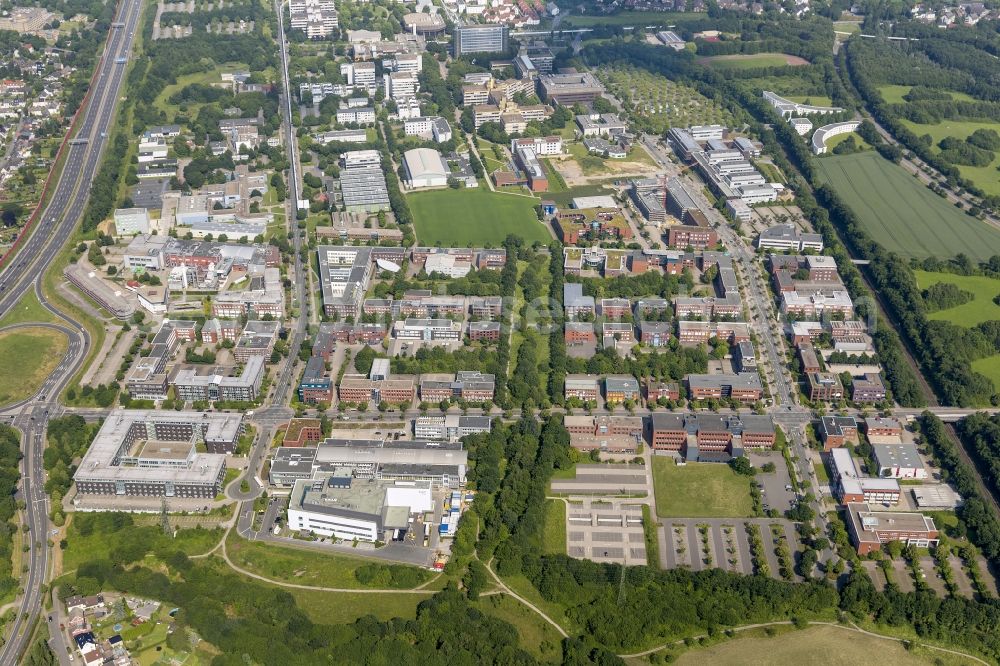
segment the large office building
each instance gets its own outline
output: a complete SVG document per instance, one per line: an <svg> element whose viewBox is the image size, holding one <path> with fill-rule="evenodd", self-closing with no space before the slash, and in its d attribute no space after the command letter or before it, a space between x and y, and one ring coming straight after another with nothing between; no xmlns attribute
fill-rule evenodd
<svg viewBox="0 0 1000 666"><path fill-rule="evenodd" d="M372 274L372 249L367 247L337 246L319 246L317 250L323 299L324 312L331 317L335 312L343 319L349 316L357 318L360 314L360 308Z"/></svg>
<svg viewBox="0 0 1000 666"><path fill-rule="evenodd" d="M449 440L454 441L468 435L482 433L487 433L491 431L492 421L489 416L476 416L452 414L440 416L428 416L418 417L414 423L414 435L417 439L434 440Z"/></svg>
<svg viewBox="0 0 1000 666"><path fill-rule="evenodd" d="M487 25L468 25L455 27L455 43L454 53L456 57L472 54L485 53L502 53L507 50L509 42L509 28L505 25Z"/></svg>
<svg viewBox="0 0 1000 666"><path fill-rule="evenodd" d="M895 479L865 477L858 469L849 449L845 447L831 448L830 457L833 474L833 488L839 500L846 505L852 502L866 502L893 505L898 503L901 492L900 485Z"/></svg>
<svg viewBox="0 0 1000 666"><path fill-rule="evenodd" d="M226 469L225 454L234 452L243 429L241 414L136 410L115 410L109 414L81 462L74 476L78 494L84 495L197 498L212 499L221 491ZM203 446L207 453L197 452Z"/></svg>
<svg viewBox="0 0 1000 666"><path fill-rule="evenodd" d="M209 368L207 372L199 372L199 368L187 367L179 369L172 382L178 400L227 401L249 402L255 400L259 393L265 372L265 360L263 356L249 356L239 376L232 376L218 372L216 368Z"/></svg>
<svg viewBox="0 0 1000 666"><path fill-rule="evenodd" d="M571 106L577 103L586 104L592 102L604 92L605 88L591 72L574 72L576 73L543 74L539 79L539 84L543 100L564 106Z"/></svg>
<svg viewBox="0 0 1000 666"><path fill-rule="evenodd" d="M382 480L426 481L448 487L465 484L468 461L468 455L459 442L419 440L378 440L326 439L313 450L296 447L281 447L276 450L269 473L270 484L280 487L289 487L300 479L309 479L321 473L332 472L340 468L348 469L357 478L371 478Z"/></svg>
<svg viewBox="0 0 1000 666"><path fill-rule="evenodd" d="M309 39L320 39L329 37L339 24L338 16L333 0L290 0L289 5L290 29L303 31Z"/></svg>
<svg viewBox="0 0 1000 666"><path fill-rule="evenodd" d="M430 484L426 482L387 482L374 479L357 479L343 469L310 479L296 481L289 500L288 525L290 529L351 541L388 541L408 528L411 514L428 512L434 507Z"/></svg>
<svg viewBox="0 0 1000 666"><path fill-rule="evenodd" d="M888 512L872 511L866 503L848 503L847 508L847 524L850 537L860 556L881 549L883 544L898 540L906 545L925 548L939 544L938 532L933 519L920 513Z"/></svg>

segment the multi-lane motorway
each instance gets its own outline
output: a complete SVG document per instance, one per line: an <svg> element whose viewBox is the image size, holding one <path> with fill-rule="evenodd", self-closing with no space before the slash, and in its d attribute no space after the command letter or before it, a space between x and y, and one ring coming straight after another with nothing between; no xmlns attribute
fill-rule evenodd
<svg viewBox="0 0 1000 666"><path fill-rule="evenodd" d="M15 617L0 653L0 666L15 665L28 644L42 601L42 590L48 574L47 531L49 527L47 501L44 491L45 478L42 462L46 424L53 408L47 401L62 390L85 358L90 341L85 329L49 306L40 287L42 278L61 248L72 236L82 216L93 180L110 133L141 11L140 0L121 0L113 26L84 104L74 124L75 134L65 147L65 161L48 203L18 246L17 253L7 260L0 273L0 316L4 315L32 288L41 303L67 323L59 328L71 339L68 353L37 394L26 404L13 423L23 434L23 449L21 497L26 503L25 519L29 529L28 577Z"/></svg>

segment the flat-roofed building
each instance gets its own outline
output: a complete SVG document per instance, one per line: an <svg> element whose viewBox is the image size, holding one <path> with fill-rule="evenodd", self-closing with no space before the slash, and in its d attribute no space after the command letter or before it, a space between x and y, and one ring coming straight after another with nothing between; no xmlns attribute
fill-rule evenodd
<svg viewBox="0 0 1000 666"><path fill-rule="evenodd" d="M574 73L552 73L539 76L539 87L543 100L566 106L571 106L577 103L590 103L604 92L605 88L591 72L578 72Z"/></svg>
<svg viewBox="0 0 1000 666"><path fill-rule="evenodd" d="M238 362L247 363L251 357L262 357L265 361L269 361L280 334L282 324L278 321L259 321L253 320L247 322L240 334L232 351L234 357Z"/></svg>
<svg viewBox="0 0 1000 666"><path fill-rule="evenodd" d="M219 373L217 368L203 368L208 372L201 372L202 368L185 367L178 370L171 381L177 399L185 401L221 401L248 402L256 400L259 394L265 372L265 359L261 356L249 356L238 376Z"/></svg>
<svg viewBox="0 0 1000 666"><path fill-rule="evenodd" d="M607 402L622 403L627 400L632 401L638 401L641 397L639 382L632 375L610 375L605 378L605 397Z"/></svg>
<svg viewBox="0 0 1000 666"><path fill-rule="evenodd" d="M416 393L415 382L411 377L394 376L390 378L377 380L359 376L344 376L338 386L338 394L341 402L360 404L366 404L371 401L377 404L384 402L388 404L409 405L415 397Z"/></svg>
<svg viewBox="0 0 1000 666"><path fill-rule="evenodd" d="M474 24L456 27L454 34L454 48L455 56L459 57L470 54L485 53L502 53L507 50L509 42L509 28L505 25Z"/></svg>
<svg viewBox="0 0 1000 666"><path fill-rule="evenodd" d="M345 471L339 470L309 479L297 480L290 496L287 514L289 529L351 541L391 541L395 533L404 531L410 527L409 521L411 514L421 514L432 509L434 505L429 482L390 482L373 479L356 479Z"/></svg>
<svg viewBox="0 0 1000 666"><path fill-rule="evenodd" d="M758 249L766 249L789 250L800 252L807 250L822 252L824 246L822 235L818 234L801 232L792 224L780 224L763 230L758 237L756 245Z"/></svg>
<svg viewBox="0 0 1000 666"><path fill-rule="evenodd" d="M468 324L468 333L470 341L498 341L501 336L501 323L497 321L479 321Z"/></svg>
<svg viewBox="0 0 1000 666"><path fill-rule="evenodd" d="M462 336L462 323L448 319L434 319L408 318L403 321L396 321L393 326L393 334L395 338L402 340L447 341L460 340Z"/></svg>
<svg viewBox="0 0 1000 666"><path fill-rule="evenodd" d="M108 416L88 449L74 475L77 492L84 495L167 497L212 499L220 492L226 469L225 454L235 451L238 440L243 431L242 414L190 412L165 412L149 410L114 410ZM207 453L198 453L198 446L204 446Z"/></svg>
<svg viewBox="0 0 1000 666"><path fill-rule="evenodd" d="M708 374L692 374L687 377L690 398L696 400L729 398L742 402L754 402L761 399L763 395L763 387L757 372L749 373L727 374L712 375Z"/></svg>
<svg viewBox="0 0 1000 666"><path fill-rule="evenodd" d="M811 372L806 375L808 392L810 400L815 401L821 400L826 401L835 401L845 398L844 390L839 378L836 374L825 372Z"/></svg>
<svg viewBox="0 0 1000 666"><path fill-rule="evenodd" d="M881 417L869 417L864 420L864 431L866 436L871 444L894 444L902 442L902 438L903 426L899 421L893 418Z"/></svg>
<svg viewBox="0 0 1000 666"><path fill-rule="evenodd" d="M311 356L308 360L298 387L299 400L307 404L324 403L333 403L333 380L326 368L326 363L322 356Z"/></svg>
<svg viewBox="0 0 1000 666"><path fill-rule="evenodd" d="M575 322L569 321L564 324L564 338L566 346L578 346L586 344L596 344L596 336L593 323L589 322Z"/></svg>
<svg viewBox="0 0 1000 666"><path fill-rule="evenodd" d="M887 393L885 386L879 373L866 373L861 377L857 377L852 380L852 391L851 398L853 402L860 403L873 403L880 402L886 399Z"/></svg>
<svg viewBox="0 0 1000 666"><path fill-rule="evenodd" d="M825 451L845 446L849 442L858 443L858 425L856 419L852 416L838 416L828 415L821 418L817 430L820 440L824 445Z"/></svg>
<svg viewBox="0 0 1000 666"><path fill-rule="evenodd" d="M882 545L894 541L899 541L907 545L925 548L937 545L939 533L932 518L919 513L887 512L872 511L866 503L848 503L847 508L847 519L848 533L860 556L881 549Z"/></svg>
<svg viewBox="0 0 1000 666"><path fill-rule="evenodd" d="M289 421L284 431L282 442L282 446L289 447L303 447L318 443L323 438L322 429L322 424L319 419L307 418L294 418Z"/></svg>
<svg viewBox="0 0 1000 666"><path fill-rule="evenodd" d="M566 375L564 393L566 399L575 398L585 401L597 401L599 396L599 378L595 375L573 374Z"/></svg>
<svg viewBox="0 0 1000 666"><path fill-rule="evenodd" d="M491 432L492 422L490 416L475 416L452 414L438 416L426 416L418 417L414 422L414 437L419 440L448 440L455 441L463 437L474 434Z"/></svg>
<svg viewBox="0 0 1000 666"><path fill-rule="evenodd" d="M373 267L372 248L362 247L330 246L318 246L317 251L324 310L328 317L335 313L343 318L360 316L360 308L371 279Z"/></svg>
<svg viewBox="0 0 1000 666"><path fill-rule="evenodd" d="M922 480L928 478L928 474L918 450L913 443L899 443L897 444L873 444L872 448L879 476L884 478L903 479L915 479Z"/></svg>
<svg viewBox="0 0 1000 666"><path fill-rule="evenodd" d="M830 458L833 474L832 484L837 497L841 503L846 504L853 502L866 502L893 505L898 503L901 491L899 484L895 479L887 478L876 478L863 476L858 469L849 449L845 448L835 448L830 451Z"/></svg>
<svg viewBox="0 0 1000 666"><path fill-rule="evenodd" d="M676 401L680 399L680 385L676 382L666 382L649 379L646 383L647 402L654 403L660 400Z"/></svg>

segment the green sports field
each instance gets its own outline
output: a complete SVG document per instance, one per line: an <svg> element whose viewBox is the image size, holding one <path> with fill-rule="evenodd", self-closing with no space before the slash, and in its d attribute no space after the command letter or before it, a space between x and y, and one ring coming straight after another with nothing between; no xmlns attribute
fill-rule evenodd
<svg viewBox="0 0 1000 666"><path fill-rule="evenodd" d="M449 189L415 193L407 196L410 208L413 215L418 243L424 245L462 246L491 244L498 247L510 233L530 243L536 240L547 244L551 239L550 234L537 219L534 207L539 199L512 194L496 193L481 189L454 190Z"/></svg>
<svg viewBox="0 0 1000 666"><path fill-rule="evenodd" d="M949 258L963 252L978 262L1000 252L1000 232L983 222L970 217L955 208L926 188L901 167L886 160L873 151L859 154L828 157L815 161L822 180L832 186L858 217L874 240L887 248L907 257L928 257Z"/></svg>

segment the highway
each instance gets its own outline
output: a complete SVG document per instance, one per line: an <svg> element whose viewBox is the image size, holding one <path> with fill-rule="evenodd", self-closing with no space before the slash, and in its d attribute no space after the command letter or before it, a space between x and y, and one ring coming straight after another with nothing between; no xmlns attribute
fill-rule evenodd
<svg viewBox="0 0 1000 666"><path fill-rule="evenodd" d="M18 242L16 254L7 256L0 277L0 316L6 314L32 288L40 303L67 323L57 327L69 336L68 352L34 397L24 403L12 424L22 432L23 458L20 496L26 503L25 519L31 536L27 578L15 617L0 653L0 666L16 665L29 642L42 602L42 590L49 572L47 533L49 527L43 458L46 424L59 408L47 402L63 390L84 359L91 341L85 329L48 304L41 289L42 278L61 248L71 239L84 211L89 192L111 129L141 11L141 3L136 0L122 0L87 96L70 130L76 135L64 145L65 163L57 181L46 186L54 186L48 204Z"/></svg>

